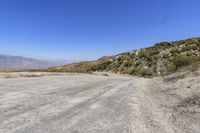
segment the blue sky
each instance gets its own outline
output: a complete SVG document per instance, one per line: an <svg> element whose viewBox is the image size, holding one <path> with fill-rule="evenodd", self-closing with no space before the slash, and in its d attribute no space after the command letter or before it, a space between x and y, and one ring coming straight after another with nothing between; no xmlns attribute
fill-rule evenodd
<svg viewBox="0 0 200 133"><path fill-rule="evenodd" d="M116 54L138 48L150 46L157 42L164 41L169 41L183 39L191 37L196 37L200 36L200 7L199 9L200 1L198 0L0 0L0 53L3 54L18 55L43 59L55 59L78 60L90 60L98 58L102 56Z"/></svg>

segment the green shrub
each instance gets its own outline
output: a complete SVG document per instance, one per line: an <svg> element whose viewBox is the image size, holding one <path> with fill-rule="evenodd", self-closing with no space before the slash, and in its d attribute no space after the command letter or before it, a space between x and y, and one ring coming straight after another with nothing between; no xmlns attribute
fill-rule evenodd
<svg viewBox="0 0 200 133"><path fill-rule="evenodd" d="M196 42L192 39L188 39L183 42L186 44L190 44L188 45L193 44Z"/></svg>
<svg viewBox="0 0 200 133"><path fill-rule="evenodd" d="M137 61L136 63L135 61L135 65L136 67L142 64L142 62L141 61Z"/></svg>
<svg viewBox="0 0 200 133"><path fill-rule="evenodd" d="M150 50L149 51L149 55L151 56L156 55L160 53L159 49L155 48Z"/></svg>
<svg viewBox="0 0 200 133"><path fill-rule="evenodd" d="M165 76L170 74L176 71L176 66L173 64L168 64L168 66L167 64L165 68L164 66L161 70L161 76Z"/></svg>
<svg viewBox="0 0 200 133"><path fill-rule="evenodd" d="M164 53L163 58L168 59L170 57L169 54L165 54Z"/></svg>
<svg viewBox="0 0 200 133"><path fill-rule="evenodd" d="M197 50L199 48L196 46L191 46L192 51L193 50Z"/></svg>
<svg viewBox="0 0 200 133"><path fill-rule="evenodd" d="M125 67L129 67L132 66L132 62L130 61L124 61L123 64Z"/></svg>
<svg viewBox="0 0 200 133"><path fill-rule="evenodd" d="M135 68L133 67L129 67L127 71L127 74L132 75L135 73Z"/></svg>
<svg viewBox="0 0 200 133"><path fill-rule="evenodd" d="M199 57L195 56L188 56L184 55L180 55L175 57L172 59L173 64L174 64L176 69L180 68L181 67L186 66L198 61L199 59Z"/></svg>
<svg viewBox="0 0 200 133"><path fill-rule="evenodd" d="M139 58L144 58L148 57L148 56L147 52L143 51L140 51L138 55Z"/></svg>
<svg viewBox="0 0 200 133"><path fill-rule="evenodd" d="M174 49L170 51L172 55L173 56L180 53L181 52L177 49Z"/></svg>
<svg viewBox="0 0 200 133"><path fill-rule="evenodd" d="M187 47L183 47L181 50L181 52L189 51L193 50L197 50L199 48L196 46L185 46Z"/></svg>
<svg viewBox="0 0 200 133"><path fill-rule="evenodd" d="M173 44L172 46L170 42L160 42L162 43L157 43L155 46L162 49L167 49L173 46Z"/></svg>
<svg viewBox="0 0 200 133"><path fill-rule="evenodd" d="M153 77L154 73L153 70L149 69L143 69L140 71L140 75L144 77Z"/></svg>
<svg viewBox="0 0 200 133"><path fill-rule="evenodd" d="M152 62L153 60L152 56L149 56L146 58L148 62Z"/></svg>
<svg viewBox="0 0 200 133"><path fill-rule="evenodd" d="M110 76L107 74L103 74L103 76Z"/></svg>

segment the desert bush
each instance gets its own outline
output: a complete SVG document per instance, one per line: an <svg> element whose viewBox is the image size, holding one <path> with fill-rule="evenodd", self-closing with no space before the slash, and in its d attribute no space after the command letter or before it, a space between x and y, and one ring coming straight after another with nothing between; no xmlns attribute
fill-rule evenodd
<svg viewBox="0 0 200 133"><path fill-rule="evenodd" d="M137 67L142 64L142 61L136 61L135 64L136 68Z"/></svg>
<svg viewBox="0 0 200 133"><path fill-rule="evenodd" d="M140 51L138 55L139 58L144 58L148 57L148 56L147 52L143 51Z"/></svg>
<svg viewBox="0 0 200 133"><path fill-rule="evenodd" d="M103 74L103 76L110 76L107 74Z"/></svg>
<svg viewBox="0 0 200 133"><path fill-rule="evenodd" d="M198 61L199 59L199 57L195 56L180 55L179 56L173 57L172 61L175 66L176 70L177 69L181 67L186 66Z"/></svg>
<svg viewBox="0 0 200 133"><path fill-rule="evenodd" d="M132 62L127 60L123 62L123 64L125 67L129 67L132 66Z"/></svg>
<svg viewBox="0 0 200 133"><path fill-rule="evenodd" d="M139 70L141 71L139 72L141 76L146 77L153 77L154 73L152 69L141 69L143 70Z"/></svg>
<svg viewBox="0 0 200 133"><path fill-rule="evenodd" d="M167 49L173 46L173 44L172 46L170 42L162 42L160 43L155 44L155 46L161 49Z"/></svg>
<svg viewBox="0 0 200 133"><path fill-rule="evenodd" d="M196 42L192 39L188 39L183 42L188 45L193 44Z"/></svg>
<svg viewBox="0 0 200 133"><path fill-rule="evenodd" d="M191 46L191 50L197 50L198 48L198 47L194 45L195 46Z"/></svg>
<svg viewBox="0 0 200 133"><path fill-rule="evenodd" d="M0 72L6 72L7 73L12 72L16 72L16 70L12 69L0 69Z"/></svg>
<svg viewBox="0 0 200 133"><path fill-rule="evenodd" d="M156 48L152 48L152 49L148 51L149 55L151 56L156 55L160 53L160 50Z"/></svg>
<svg viewBox="0 0 200 133"><path fill-rule="evenodd" d="M173 56L174 56L180 53L181 52L177 49L174 49L170 51L172 55Z"/></svg>
<svg viewBox="0 0 200 133"><path fill-rule="evenodd" d="M97 71L95 70L101 71L106 70L104 69L108 68L108 66L113 62L107 61L109 62L105 62L101 64L96 66L97 67L94 67L92 71Z"/></svg>
<svg viewBox="0 0 200 133"><path fill-rule="evenodd" d="M149 56L146 58L148 62L152 62L153 61L153 57L151 56Z"/></svg>
<svg viewBox="0 0 200 133"><path fill-rule="evenodd" d="M167 59L170 58L169 54L165 54L164 53L163 58Z"/></svg>
<svg viewBox="0 0 200 133"><path fill-rule="evenodd" d="M127 70L127 74L131 75L134 74L135 68L133 67L129 67Z"/></svg>
<svg viewBox="0 0 200 133"><path fill-rule="evenodd" d="M176 71L176 66L173 64L166 64L166 66L162 68L160 72L161 72L161 76L165 76L170 74Z"/></svg>
<svg viewBox="0 0 200 133"><path fill-rule="evenodd" d="M187 46L182 48L181 51L182 52L194 50L197 50L198 48L198 47L194 45L192 46Z"/></svg>

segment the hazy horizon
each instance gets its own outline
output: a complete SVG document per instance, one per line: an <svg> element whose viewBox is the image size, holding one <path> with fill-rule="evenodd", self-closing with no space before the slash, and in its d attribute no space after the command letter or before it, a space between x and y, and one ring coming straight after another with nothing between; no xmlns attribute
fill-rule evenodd
<svg viewBox="0 0 200 133"><path fill-rule="evenodd" d="M1 19L0 24L0 43L1 45L0 54L11 55L46 60L93 60L105 56L113 55L140 48L151 46L157 42L166 41L173 41L200 36L200 27L199 23L200 19L199 15L200 9L199 7L200 1L196 0L186 1L176 0L178 1L170 0L165 1L155 0L151 1L145 0L138 1L136 0L88 0L78 0L74 1L66 0L17 0L0 1L0 15Z"/></svg>

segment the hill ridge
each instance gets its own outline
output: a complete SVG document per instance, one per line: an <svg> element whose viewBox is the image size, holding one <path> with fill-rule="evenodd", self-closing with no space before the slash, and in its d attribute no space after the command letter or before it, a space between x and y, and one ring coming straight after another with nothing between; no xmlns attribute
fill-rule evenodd
<svg viewBox="0 0 200 133"><path fill-rule="evenodd" d="M160 76L168 75L174 72L183 66L189 65L196 62L200 61L200 37L195 37L197 38L191 38L183 40L157 43L154 46L150 47L133 50L116 55L112 56L106 56L99 59L95 61L88 61L72 64L67 65L59 67L52 67L48 69L48 71L65 72L76 72L85 73L95 71L106 71L118 73L123 74L127 74L141 76L145 77Z"/></svg>
<svg viewBox="0 0 200 133"><path fill-rule="evenodd" d="M29 69L47 69L47 68L52 66L61 65L61 64L56 63L49 61L36 59L28 57L19 56L15 56L0 54L0 69L14 69L18 70Z"/></svg>

